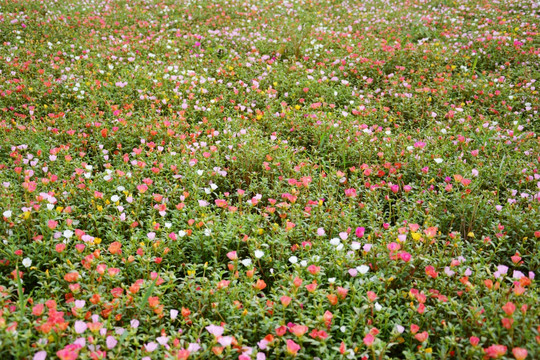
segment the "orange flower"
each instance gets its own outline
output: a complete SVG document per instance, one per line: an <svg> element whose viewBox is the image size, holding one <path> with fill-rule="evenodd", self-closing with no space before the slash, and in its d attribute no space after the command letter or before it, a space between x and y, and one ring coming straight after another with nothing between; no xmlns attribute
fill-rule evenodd
<svg viewBox="0 0 540 360"><path fill-rule="evenodd" d="M77 281L79 277L79 273L75 271L76 272L67 273L64 277L64 279L68 282L73 282Z"/></svg>
<svg viewBox="0 0 540 360"><path fill-rule="evenodd" d="M265 282L263 281L265 280L260 279L259 278L254 286L255 288L259 290L263 290L267 286Z"/></svg>
<svg viewBox="0 0 540 360"><path fill-rule="evenodd" d="M110 244L108 249L110 253L114 255L117 254L121 254L122 250L121 249L122 244L120 242L116 241Z"/></svg>

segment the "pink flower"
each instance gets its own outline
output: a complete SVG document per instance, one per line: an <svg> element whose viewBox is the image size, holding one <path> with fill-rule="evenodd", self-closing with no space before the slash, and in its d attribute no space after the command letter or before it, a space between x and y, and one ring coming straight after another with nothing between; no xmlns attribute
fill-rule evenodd
<svg viewBox="0 0 540 360"><path fill-rule="evenodd" d="M427 331L424 331L424 332L416 334L414 338L420 342L424 342L428 339L428 335L429 336Z"/></svg>
<svg viewBox="0 0 540 360"><path fill-rule="evenodd" d="M47 356L47 352L45 351L39 351L34 355L33 360L45 360Z"/></svg>
<svg viewBox="0 0 540 360"><path fill-rule="evenodd" d="M58 357L62 360L74 360L78 358L78 354L82 346L78 344L70 344L65 347L61 350L56 353Z"/></svg>
<svg viewBox="0 0 540 360"><path fill-rule="evenodd" d="M517 348L513 348L512 352L516 360L523 360L527 357L528 353L526 349L515 347Z"/></svg>
<svg viewBox="0 0 540 360"><path fill-rule="evenodd" d="M485 353L487 358L492 358L494 359L499 358L506 354L507 351L507 347L502 345L491 345L491 346L485 349L484 350Z"/></svg>
<svg viewBox="0 0 540 360"><path fill-rule="evenodd" d="M86 323L83 321L77 320L74 325L75 331L78 334L80 334L86 331L87 327Z"/></svg>
<svg viewBox="0 0 540 360"><path fill-rule="evenodd" d="M348 189L345 190L345 195L348 197L355 198L357 195L356 189L352 188Z"/></svg>
<svg viewBox="0 0 540 360"><path fill-rule="evenodd" d="M477 346L479 343L480 339L478 337L472 336L471 335L470 339L469 339L472 346Z"/></svg>
<svg viewBox="0 0 540 360"><path fill-rule="evenodd" d="M227 252L227 257L231 260L233 261L238 259L237 254L237 252L236 251L232 251L228 253Z"/></svg>
<svg viewBox="0 0 540 360"><path fill-rule="evenodd" d="M373 344L375 340L375 337L370 333L369 333L364 337L363 341L364 343L367 347L371 347Z"/></svg>
<svg viewBox="0 0 540 360"><path fill-rule="evenodd" d="M233 341L234 338L231 336L220 336L218 340L218 341L222 346L226 347L231 345Z"/></svg>
<svg viewBox="0 0 540 360"><path fill-rule="evenodd" d="M149 343L144 345L145 351L150 352L152 352L157 349L158 345L157 343L153 342L149 342Z"/></svg>
<svg viewBox="0 0 540 360"><path fill-rule="evenodd" d="M301 347L296 343L292 340L288 339L287 342L287 352L293 355L296 355L298 351L299 351Z"/></svg>
<svg viewBox="0 0 540 360"><path fill-rule="evenodd" d="M112 336L108 336L106 339L106 344L108 349L112 349L113 348L117 345L118 341Z"/></svg>
<svg viewBox="0 0 540 360"><path fill-rule="evenodd" d="M217 326L212 324L210 325L205 327L205 328L208 332L216 337L218 337L222 335L224 331L224 328L220 326Z"/></svg>
<svg viewBox="0 0 540 360"><path fill-rule="evenodd" d="M400 253L400 257L404 262L408 262L410 261L412 256L411 255L410 253L406 252L402 252Z"/></svg>
<svg viewBox="0 0 540 360"><path fill-rule="evenodd" d="M300 337L304 335L308 330L308 327L304 325L296 325L292 327L291 326L290 330L292 333L298 337Z"/></svg>
<svg viewBox="0 0 540 360"><path fill-rule="evenodd" d="M365 228L363 227L357 227L355 231L355 235L359 238L363 237L365 233Z"/></svg>

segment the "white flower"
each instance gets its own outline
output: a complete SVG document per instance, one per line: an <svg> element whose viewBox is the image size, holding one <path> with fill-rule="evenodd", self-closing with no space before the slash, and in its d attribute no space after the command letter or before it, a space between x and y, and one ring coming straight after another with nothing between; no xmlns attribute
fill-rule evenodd
<svg viewBox="0 0 540 360"><path fill-rule="evenodd" d="M9 218L12 216L12 211L8 210L6 211L4 211L3 214L4 217Z"/></svg>
<svg viewBox="0 0 540 360"><path fill-rule="evenodd" d="M298 258L296 256L292 256L289 258L289 262L293 263L291 264L296 264L298 262Z"/></svg>
<svg viewBox="0 0 540 360"><path fill-rule="evenodd" d="M120 200L120 197L118 195L114 195L111 197L111 201L114 203Z"/></svg>
<svg viewBox="0 0 540 360"><path fill-rule="evenodd" d="M204 234L207 236L211 236L212 232L212 230L210 229L205 229Z"/></svg>
<svg viewBox="0 0 540 360"><path fill-rule="evenodd" d="M334 246L336 246L340 244L340 239L338 238L334 238L330 240L330 244Z"/></svg>
<svg viewBox="0 0 540 360"><path fill-rule="evenodd" d="M336 280L336 278L329 278L328 281L330 284L334 284Z"/></svg>
<svg viewBox="0 0 540 360"><path fill-rule="evenodd" d="M197 170L197 174L200 176L205 172L202 170Z"/></svg>
<svg viewBox="0 0 540 360"><path fill-rule="evenodd" d="M210 183L210 187L213 189L211 190L215 190L219 187L218 186L212 183L211 185Z"/></svg>
<svg viewBox="0 0 540 360"><path fill-rule="evenodd" d="M362 265L356 268L356 269L359 273L364 274L366 274L369 270L369 266L365 265Z"/></svg>
<svg viewBox="0 0 540 360"><path fill-rule="evenodd" d="M377 301L374 306L375 310L378 311L382 310L382 307Z"/></svg>
<svg viewBox="0 0 540 360"><path fill-rule="evenodd" d="M69 230L65 230L63 233L63 236L68 239L72 237L73 235L73 231Z"/></svg>
<svg viewBox="0 0 540 360"><path fill-rule="evenodd" d="M47 209L49 210L53 210L54 209L54 205L52 204L47 204Z"/></svg>
<svg viewBox="0 0 540 360"><path fill-rule="evenodd" d="M306 260L302 260L300 263L300 264L302 267L306 267L307 265L307 261Z"/></svg>
<svg viewBox="0 0 540 360"><path fill-rule="evenodd" d="M32 261L31 259L27 257L28 258L23 259L22 264L27 268L31 266L32 265Z"/></svg>
<svg viewBox="0 0 540 360"><path fill-rule="evenodd" d="M355 242L352 242L351 246L352 250L356 250L360 249L361 244L359 242L353 241Z"/></svg>
<svg viewBox="0 0 540 360"><path fill-rule="evenodd" d="M124 191L125 189L126 188L122 186L118 186L117 189L119 191Z"/></svg>
<svg viewBox="0 0 540 360"><path fill-rule="evenodd" d="M249 267L252 263L251 259L248 258L241 261L241 262L245 267Z"/></svg>
<svg viewBox="0 0 540 360"><path fill-rule="evenodd" d="M442 163L443 161L443 159L439 158L435 158L434 161L438 164Z"/></svg>
<svg viewBox="0 0 540 360"><path fill-rule="evenodd" d="M264 256L264 252L260 250L256 250L254 253L256 258L258 258L258 259L263 257Z"/></svg>
<svg viewBox="0 0 540 360"><path fill-rule="evenodd" d="M186 234L186 232L182 230L181 229L178 233L179 237L184 237Z"/></svg>

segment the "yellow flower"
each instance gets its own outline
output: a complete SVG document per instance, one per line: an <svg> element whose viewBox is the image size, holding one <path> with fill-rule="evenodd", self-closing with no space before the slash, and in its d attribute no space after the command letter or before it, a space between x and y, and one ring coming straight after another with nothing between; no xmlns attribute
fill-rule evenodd
<svg viewBox="0 0 540 360"><path fill-rule="evenodd" d="M96 244L100 244L102 240L101 238L94 238L94 243Z"/></svg>

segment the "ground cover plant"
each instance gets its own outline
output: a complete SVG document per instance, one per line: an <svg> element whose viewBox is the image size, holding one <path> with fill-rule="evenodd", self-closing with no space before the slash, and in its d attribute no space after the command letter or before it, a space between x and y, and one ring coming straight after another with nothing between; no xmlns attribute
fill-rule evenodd
<svg viewBox="0 0 540 360"><path fill-rule="evenodd" d="M540 359L540 295L537 287L540 264L540 95L540 5L528 0L322 1L25 0L0 0L0 359L8 359L450 359Z"/></svg>

